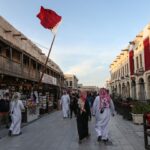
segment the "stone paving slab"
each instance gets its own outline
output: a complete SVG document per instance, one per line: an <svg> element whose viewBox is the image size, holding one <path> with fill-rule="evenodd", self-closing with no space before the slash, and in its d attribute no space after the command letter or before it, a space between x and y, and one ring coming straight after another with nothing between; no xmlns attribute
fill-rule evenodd
<svg viewBox="0 0 150 150"><path fill-rule="evenodd" d="M113 145L111 146L107 146L102 143L98 143L97 140L95 131L94 126L94 118L92 118L92 120L89 124L89 128L91 135L90 139L86 139L81 143L83 144L78 144L78 137L77 133L76 120L75 118L69 119L62 119L62 112L58 111L44 117L26 126L22 129L23 133L22 135L14 137L10 137L6 136L4 138L0 139L0 150L144 150L143 127L142 125L135 125L131 122L129 121L123 120L121 116L117 115L113 118L111 119L110 126L110 137L113 143Z"/></svg>

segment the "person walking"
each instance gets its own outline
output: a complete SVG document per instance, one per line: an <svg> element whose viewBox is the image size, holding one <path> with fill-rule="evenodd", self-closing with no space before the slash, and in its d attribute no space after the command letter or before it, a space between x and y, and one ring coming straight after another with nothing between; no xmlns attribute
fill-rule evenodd
<svg viewBox="0 0 150 150"><path fill-rule="evenodd" d="M83 142L82 141L84 138L88 138L90 136L88 128L88 122L89 118L91 121L91 114L89 104L86 98L87 98L87 95L85 91L81 91L83 92L80 92L80 95L78 101L77 116L77 127L79 138L79 144Z"/></svg>
<svg viewBox="0 0 150 150"><path fill-rule="evenodd" d="M75 93L72 93L70 103L70 118L72 118L73 111L76 118L77 112L77 107L78 103L77 105L78 100L77 95L76 97Z"/></svg>
<svg viewBox="0 0 150 150"><path fill-rule="evenodd" d="M12 123L11 121L11 126L10 126L8 135L10 136L13 135L20 135L22 133L21 130L21 123L22 117L21 110L24 110L25 109L23 104L21 100L20 101L21 96L19 92L15 92L10 103L10 111L11 119Z"/></svg>
<svg viewBox="0 0 150 150"><path fill-rule="evenodd" d="M69 117L69 109L70 101L70 97L65 90L64 92L63 90L63 94L60 101L60 105L62 106L63 117L64 119Z"/></svg>
<svg viewBox="0 0 150 150"><path fill-rule="evenodd" d="M108 138L109 127L109 123L111 115L111 113L114 117L115 108L114 110L114 105L112 99L111 99L109 94L107 90L108 89L102 88L101 88L99 92L99 96L96 97L94 102L93 105L93 115L95 116L96 122L95 129L97 133L98 138L97 139L98 142L102 141L101 140L106 144L112 144L112 143Z"/></svg>

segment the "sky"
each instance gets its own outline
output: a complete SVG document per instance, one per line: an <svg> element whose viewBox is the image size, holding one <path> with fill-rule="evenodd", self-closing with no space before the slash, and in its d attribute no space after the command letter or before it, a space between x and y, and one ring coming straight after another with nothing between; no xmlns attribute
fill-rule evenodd
<svg viewBox="0 0 150 150"><path fill-rule="evenodd" d="M55 11L62 17L62 21L59 27L50 57L54 62L58 64L63 72L69 74L75 74L79 80L83 85L92 85L100 87L105 86L106 82L110 77L109 66L119 53L128 45L129 41L133 40L136 35L143 29L146 24L150 23L150 0L73 0L12 0L1 0L0 9L0 15L3 17L18 30L21 32L40 47L46 55L47 55L53 36L53 34L48 30L42 27L39 20L36 16L40 10L41 6Z"/></svg>

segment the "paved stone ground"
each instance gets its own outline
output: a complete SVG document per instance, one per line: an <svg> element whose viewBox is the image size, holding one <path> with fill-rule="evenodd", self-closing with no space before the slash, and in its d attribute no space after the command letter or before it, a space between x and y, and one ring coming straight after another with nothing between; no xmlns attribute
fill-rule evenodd
<svg viewBox="0 0 150 150"><path fill-rule="evenodd" d="M78 144L78 138L76 124L76 120L75 118L71 119L62 119L61 113L62 112L59 111L52 113L49 115L45 116L38 120L22 128L23 134L19 136L14 137L10 137L6 136L1 139L0 140L0 150L144 150L143 127L142 125L135 125L131 122L122 119L122 117L118 115L111 119L110 128L110 136L113 143L113 145L111 146L107 146L102 143L99 144L97 141L96 134L94 128L94 118L92 118L92 120L89 124L89 128L91 135L90 139L85 139L82 144Z"/></svg>

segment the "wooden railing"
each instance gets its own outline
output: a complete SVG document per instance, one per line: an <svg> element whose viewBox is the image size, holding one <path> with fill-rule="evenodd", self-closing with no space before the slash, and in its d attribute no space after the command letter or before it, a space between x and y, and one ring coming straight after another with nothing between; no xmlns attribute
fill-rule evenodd
<svg viewBox="0 0 150 150"><path fill-rule="evenodd" d="M38 81L40 76L40 73L37 71L32 69L28 69L30 68L25 66L24 67L20 64L22 63L15 62L3 56L0 56L0 73L6 74L14 76L23 78L31 80Z"/></svg>

